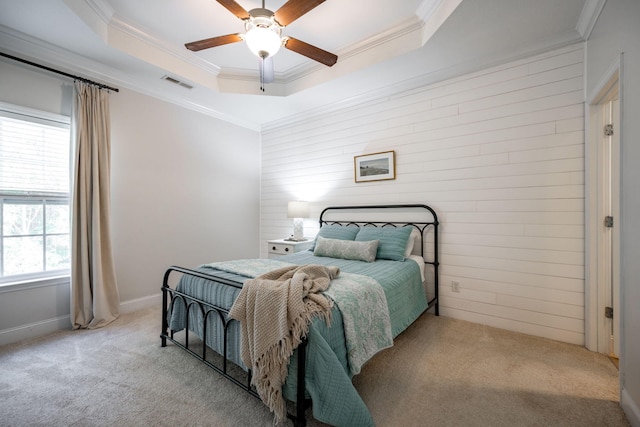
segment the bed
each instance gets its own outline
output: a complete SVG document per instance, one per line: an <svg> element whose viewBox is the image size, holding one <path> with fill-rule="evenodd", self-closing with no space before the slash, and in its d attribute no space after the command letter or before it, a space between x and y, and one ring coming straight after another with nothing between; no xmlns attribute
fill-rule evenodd
<svg viewBox="0 0 640 427"><path fill-rule="evenodd" d="M287 415L297 427L306 425L305 410L310 404L314 418L331 425L365 426L374 425L370 413L351 382L352 377L360 372L361 367L378 352L393 345L393 339L408 327L428 309L438 316L438 217L431 207L421 204L398 205L337 206L325 208L319 218L320 229L311 249L275 259L236 260L210 263L195 268L171 267L165 271L162 288L163 299L161 345L165 347L169 341L192 355L254 396L260 398L252 381L252 371L242 361L242 326L228 314L243 292L243 284L254 282L270 272L290 269L294 271L309 265L340 271L323 294L331 303L329 324L318 316L312 319L305 334L289 360L286 381L282 387L282 394L288 405Z"/></svg>

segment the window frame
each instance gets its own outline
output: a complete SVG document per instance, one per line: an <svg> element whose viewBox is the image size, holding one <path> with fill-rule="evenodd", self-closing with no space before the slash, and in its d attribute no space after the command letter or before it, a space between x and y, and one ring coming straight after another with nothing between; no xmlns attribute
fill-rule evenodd
<svg viewBox="0 0 640 427"><path fill-rule="evenodd" d="M43 240L43 267L46 264L46 236L52 236L68 234L70 244L71 242L71 209L70 205L71 193L71 176L73 166L72 162L73 154L71 117L7 103L0 101L0 116L8 118L67 129L69 133L69 193L39 191L35 192L17 193L12 191L4 192L0 191L0 222L2 219L4 202L27 202L41 205L43 209L43 228L41 233L32 236L41 236ZM0 289L7 291L16 287L20 288L45 286L70 280L70 268L40 271L33 273L16 274L8 276L0 276ZM69 233L46 233L46 208L48 203L55 204L66 204L69 208ZM6 237L3 233L0 237L0 274L4 273L4 260L2 256ZM69 250L71 253L71 244Z"/></svg>

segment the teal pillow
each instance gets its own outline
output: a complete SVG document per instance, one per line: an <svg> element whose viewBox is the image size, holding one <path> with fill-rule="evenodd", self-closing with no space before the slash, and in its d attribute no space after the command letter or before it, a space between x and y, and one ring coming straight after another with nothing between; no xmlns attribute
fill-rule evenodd
<svg viewBox="0 0 640 427"><path fill-rule="evenodd" d="M394 227L390 226L384 227L365 226L359 229L355 239L357 241L364 241L379 240L376 258L381 259L386 259L400 261L405 261L405 252L409 238L411 234L411 227Z"/></svg>
<svg viewBox="0 0 640 427"><path fill-rule="evenodd" d="M379 241L377 240L359 242L347 240L331 239L327 239L320 236L317 239L314 251L314 255L351 260L355 260L369 262L375 261Z"/></svg>
<svg viewBox="0 0 640 427"><path fill-rule="evenodd" d="M311 246L310 250L314 250L315 246L317 243L317 238L320 237L342 240L354 240L359 230L359 227L351 225L352 226L346 226L334 224L329 225L325 225L321 227L312 246Z"/></svg>

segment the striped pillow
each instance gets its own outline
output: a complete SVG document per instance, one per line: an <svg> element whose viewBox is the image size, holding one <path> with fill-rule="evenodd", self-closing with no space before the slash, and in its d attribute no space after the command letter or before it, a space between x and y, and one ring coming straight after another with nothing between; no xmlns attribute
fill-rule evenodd
<svg viewBox="0 0 640 427"><path fill-rule="evenodd" d="M309 250L314 250L315 246L317 243L317 238L320 237L342 240L354 240L360 228L356 226L345 226L334 224L329 225L325 225L321 227L316 237L316 239Z"/></svg>
<svg viewBox="0 0 640 427"><path fill-rule="evenodd" d="M400 261L405 261L405 251L411 232L411 227L394 227L390 226L384 227L365 226L360 229L357 234L355 240L358 241L364 241L379 240L379 243L376 256L377 259L386 259Z"/></svg>

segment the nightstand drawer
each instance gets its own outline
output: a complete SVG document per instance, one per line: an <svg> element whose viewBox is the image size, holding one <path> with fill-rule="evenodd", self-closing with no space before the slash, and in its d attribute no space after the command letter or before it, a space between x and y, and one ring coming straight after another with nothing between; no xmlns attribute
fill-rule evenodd
<svg viewBox="0 0 640 427"><path fill-rule="evenodd" d="M295 248L293 244L278 243L270 242L269 245L269 253L281 255L284 255L295 252Z"/></svg>
<svg viewBox="0 0 640 427"><path fill-rule="evenodd" d="M279 239L275 240L271 240L267 242L268 246L268 258L276 258L285 255L291 254L309 249L314 241L311 239L303 241L290 241L283 239Z"/></svg>

